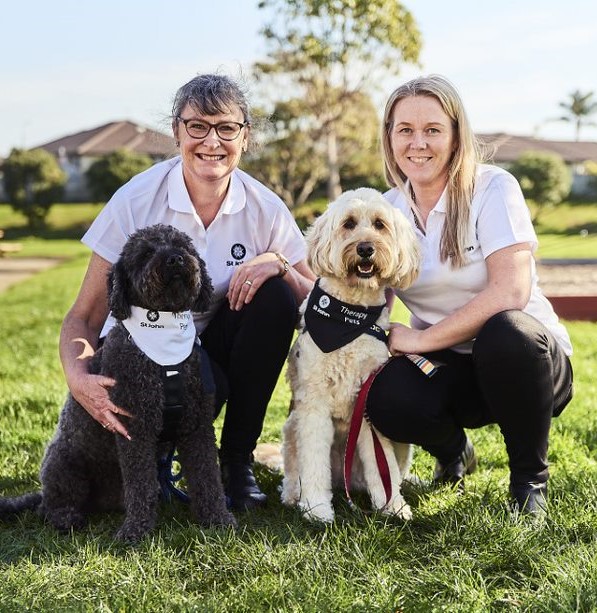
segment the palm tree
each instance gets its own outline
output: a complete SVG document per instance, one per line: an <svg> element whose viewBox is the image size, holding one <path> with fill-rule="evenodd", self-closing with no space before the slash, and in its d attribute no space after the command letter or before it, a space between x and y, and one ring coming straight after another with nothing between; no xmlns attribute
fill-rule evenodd
<svg viewBox="0 0 597 613"><path fill-rule="evenodd" d="M569 101L560 102L559 106L566 111L566 115L558 118L558 121L565 121L574 123L575 129L575 140L579 141L580 131L583 126L596 126L597 123L588 120L589 116L597 113L597 100L593 100L594 92L581 93L579 89L569 94Z"/></svg>

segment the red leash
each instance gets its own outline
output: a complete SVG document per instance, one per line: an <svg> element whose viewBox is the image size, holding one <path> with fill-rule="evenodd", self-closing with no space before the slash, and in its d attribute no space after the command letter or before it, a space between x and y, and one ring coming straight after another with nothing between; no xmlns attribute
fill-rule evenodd
<svg viewBox="0 0 597 613"><path fill-rule="evenodd" d="M351 505L356 506L351 498L350 493L352 466L355 451L358 438L361 428L365 410L367 397L372 384L375 378L385 365L384 364L371 373L361 388L355 403L345 450L344 465L344 472L345 492L348 500ZM371 431L374 447L376 461L386 496L386 504L391 500L392 494L391 482L389 468L383 449L375 430L371 426Z"/></svg>
<svg viewBox="0 0 597 613"><path fill-rule="evenodd" d="M350 504L356 506L352 500L350 494L352 465L358 438L360 432L365 411L368 393L375 378L387 363L386 362L372 372L362 386L356 399L347 440L344 459L344 471L345 493ZM386 496L386 506L392 498L392 491L389 467L379 437L371 425L371 433L373 441L376 461ZM441 364L432 362L422 356L415 354L403 354L428 377L433 376Z"/></svg>

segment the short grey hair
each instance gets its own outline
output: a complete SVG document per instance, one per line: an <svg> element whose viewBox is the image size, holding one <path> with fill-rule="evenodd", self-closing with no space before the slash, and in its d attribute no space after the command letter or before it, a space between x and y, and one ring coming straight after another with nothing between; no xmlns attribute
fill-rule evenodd
<svg viewBox="0 0 597 613"><path fill-rule="evenodd" d="M246 95L241 86L228 76L216 74L203 74L195 77L180 88L175 95L172 108L173 119L179 117L184 108L188 105L201 115L213 115L230 112L234 106L239 107L246 122L250 124L252 120Z"/></svg>

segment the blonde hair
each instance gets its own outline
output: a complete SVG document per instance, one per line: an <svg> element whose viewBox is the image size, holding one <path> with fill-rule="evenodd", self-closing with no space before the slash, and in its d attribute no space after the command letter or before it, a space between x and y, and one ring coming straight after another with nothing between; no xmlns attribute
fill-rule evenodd
<svg viewBox="0 0 597 613"><path fill-rule="evenodd" d="M400 170L392 152L391 141L392 122L391 115L397 102L407 97L424 96L435 98L452 122L456 145L450 164L448 181L446 219L440 243L440 257L443 262L450 258L453 267L462 267L466 261L464 250L468 226L477 163L481 161L483 156L481 148L472 130L461 99L455 87L444 77L437 75L429 75L420 77L407 82L394 90L387 101L383 118L381 140L385 179L390 186L400 188L411 201L411 196L405 188L406 175Z"/></svg>

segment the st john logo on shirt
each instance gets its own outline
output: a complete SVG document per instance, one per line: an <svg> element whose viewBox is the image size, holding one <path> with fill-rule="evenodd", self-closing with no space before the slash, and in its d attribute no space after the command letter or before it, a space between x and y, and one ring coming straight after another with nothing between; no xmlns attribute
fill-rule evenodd
<svg viewBox="0 0 597 613"><path fill-rule="evenodd" d="M235 266L243 263L246 255L247 251L244 245L240 243L234 243L231 248L230 253L233 259L234 260L227 260L226 263L227 266Z"/></svg>

